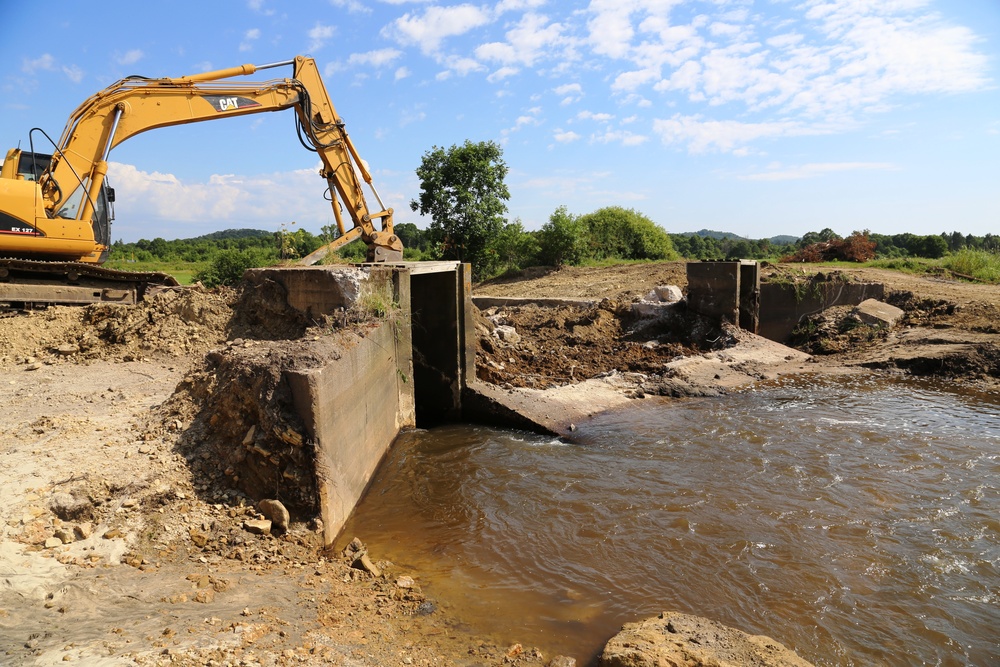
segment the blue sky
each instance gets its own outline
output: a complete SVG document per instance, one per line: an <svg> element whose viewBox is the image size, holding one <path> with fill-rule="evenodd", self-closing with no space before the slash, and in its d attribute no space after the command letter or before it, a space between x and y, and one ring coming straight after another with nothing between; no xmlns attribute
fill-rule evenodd
<svg viewBox="0 0 1000 667"><path fill-rule="evenodd" d="M28 129L38 126L57 139L71 112L91 94L125 76L174 77L244 64L266 64L304 54L316 58L331 96L386 205L396 209L396 222L428 223L408 209L420 189L414 171L427 149L491 139L501 144L509 169L509 218L537 230L560 205L579 215L613 204L640 210L672 233L711 228L759 238L831 228L837 232L1000 234L1000 3L995 0L768 0L600 0L573 2L506 0L488 4L360 0L246 1L142 3L107 0L101 3L0 3L0 147L27 146ZM333 219L315 157L298 145L291 111L157 129L129 140L112 151L110 178L118 197L115 239L184 238L238 226L274 230L291 223L315 233ZM291 67L258 73L248 80L291 76Z"/></svg>

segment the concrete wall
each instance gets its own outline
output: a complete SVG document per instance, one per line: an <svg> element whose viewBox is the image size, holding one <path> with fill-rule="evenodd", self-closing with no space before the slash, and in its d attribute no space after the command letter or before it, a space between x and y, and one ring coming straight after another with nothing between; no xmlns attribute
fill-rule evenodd
<svg viewBox="0 0 1000 667"><path fill-rule="evenodd" d="M687 300L689 309L711 318L738 324L740 320L740 287L741 281L740 262L692 262L687 264Z"/></svg>
<svg viewBox="0 0 1000 667"><path fill-rule="evenodd" d="M294 410L303 423L307 437L314 450L315 485L327 544L335 539L401 429L462 419L462 392L469 378L475 378L475 334L471 296L471 265L454 262L430 262L359 268L336 267L255 269L252 285L281 284L289 307L312 318L350 307L365 290L364 282L391 280L398 309L334 359L306 369L286 369L283 376L290 389Z"/></svg>
<svg viewBox="0 0 1000 667"><path fill-rule="evenodd" d="M693 262L687 264L688 290L688 308L708 317L736 324L741 328L777 342L786 342L797 324L805 317L838 305L856 305L869 298L880 300L884 299L884 285L871 283L825 282L815 281L793 285L781 283L761 283L759 265L756 261L743 260L739 262L722 261L714 262Z"/></svg>
<svg viewBox="0 0 1000 667"><path fill-rule="evenodd" d="M341 358L322 367L299 371L288 371L286 375L291 389L296 410L304 422L315 449L315 472L326 543L332 542L362 495L377 467L400 429L416 425L408 328L387 320L364 338L359 345L345 352Z"/></svg>
<svg viewBox="0 0 1000 667"><path fill-rule="evenodd" d="M796 287L779 283L761 283L760 300L760 308L761 314L759 335L778 342L786 343L794 328L803 318L834 306L849 305L856 305L869 298L880 300L884 299L884 288L883 284L867 283L847 283L839 282L815 282L805 283Z"/></svg>

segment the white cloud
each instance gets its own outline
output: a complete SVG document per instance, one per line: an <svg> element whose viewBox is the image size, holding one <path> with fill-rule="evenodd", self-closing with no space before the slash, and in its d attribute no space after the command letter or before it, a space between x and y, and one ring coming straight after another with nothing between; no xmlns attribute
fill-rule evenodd
<svg viewBox="0 0 1000 667"><path fill-rule="evenodd" d="M495 7L494 11L498 14L511 11L528 10L537 8L545 5L547 0L500 0Z"/></svg>
<svg viewBox="0 0 1000 667"><path fill-rule="evenodd" d="M186 182L171 174L141 171L133 165L109 162L109 176L116 186L119 225L140 224L149 228L137 233L147 237L169 234L173 237L185 237L184 225L208 224L210 231L221 229L228 225L277 228L280 223L295 220L322 220L330 215L329 204L323 200L324 183L313 168L268 174L248 175L214 174L205 182ZM156 231L156 224L163 225L162 231Z"/></svg>
<svg viewBox="0 0 1000 667"><path fill-rule="evenodd" d="M116 55L115 62L120 65L130 65L136 63L144 57L144 52L140 49L132 49L121 55Z"/></svg>
<svg viewBox="0 0 1000 667"><path fill-rule="evenodd" d="M359 0L330 0L330 4L335 7L346 9L351 13L371 13L372 10Z"/></svg>
<svg viewBox="0 0 1000 667"><path fill-rule="evenodd" d="M553 138L560 143L570 143L581 139L580 135L572 131L565 131L557 128L553 134Z"/></svg>
<svg viewBox="0 0 1000 667"><path fill-rule="evenodd" d="M465 76L473 72L482 71L486 69L483 65L474 59L457 56L449 56L441 59L442 64L449 69L437 76L440 78L449 78L452 72L461 76Z"/></svg>
<svg viewBox="0 0 1000 667"><path fill-rule="evenodd" d="M614 115L606 113L595 113L587 110L578 112L576 118L583 120L593 120L599 122L607 122L614 119Z"/></svg>
<svg viewBox="0 0 1000 667"><path fill-rule="evenodd" d="M71 65L69 66L62 66L62 72L74 83L80 83L84 77L84 73L82 69L75 65Z"/></svg>
<svg viewBox="0 0 1000 667"><path fill-rule="evenodd" d="M273 9L264 9L264 0L248 0L247 3L248 8L252 11L267 16L272 16L276 13Z"/></svg>
<svg viewBox="0 0 1000 667"><path fill-rule="evenodd" d="M411 71L406 66L397 68L394 74L394 80L398 81L406 78L411 75Z"/></svg>
<svg viewBox="0 0 1000 667"><path fill-rule="evenodd" d="M653 130L665 144L682 144L687 146L689 153L700 153L712 150L724 152L731 152L745 144L761 138L823 134L829 131L792 121L782 121L758 123L747 123L729 120L703 120L698 116L682 116L678 114L669 119L653 119Z"/></svg>
<svg viewBox="0 0 1000 667"><path fill-rule="evenodd" d="M310 40L308 51L313 52L317 51L325 45L326 41L333 37L335 30L334 26L324 25L317 22L315 26L309 30L307 34Z"/></svg>
<svg viewBox="0 0 1000 667"><path fill-rule="evenodd" d="M261 36L261 30L254 28L246 31L242 40L239 46L239 50L243 52L251 50L253 47L253 43Z"/></svg>
<svg viewBox="0 0 1000 667"><path fill-rule="evenodd" d="M521 70L519 68L506 66L498 69L490 74L487 78L489 82L493 83L515 75Z"/></svg>
<svg viewBox="0 0 1000 667"><path fill-rule="evenodd" d="M491 42L476 47L475 54L480 59L497 61L507 65L516 64L531 67L538 60L548 55L547 50L563 42L562 34L565 27L558 23L550 23L546 17L538 14L526 13L516 25L505 33L506 42Z"/></svg>
<svg viewBox="0 0 1000 667"><path fill-rule="evenodd" d="M735 123L732 128L774 128L779 126L816 124L818 133L834 125L855 126L866 117L892 108L908 95L940 95L981 90L991 85L988 59L979 46L980 39L968 28L950 23L929 9L930 0L897 0L880 4L855 0L804 0L800 3L784 3L780 20L770 20L744 3L711 2L677 12L682 0L591 0L588 9L588 42L593 52L621 62L619 71L610 71L611 91L622 94L624 104L650 105L643 92L652 89L668 104L675 104L678 92L691 104L727 108L726 114L769 113L766 123ZM720 147L716 141L696 145Z"/></svg>
<svg viewBox="0 0 1000 667"><path fill-rule="evenodd" d="M408 13L398 18L383 30L383 36L398 39L402 44L418 46L426 55L438 52L444 39L464 34L473 29L488 23L491 17L481 8L467 4L446 7L434 6L428 8L420 15Z"/></svg>
<svg viewBox="0 0 1000 667"><path fill-rule="evenodd" d="M637 146L648 141L648 137L643 135L636 134L626 130L609 130L601 134L595 134L591 136L591 141L599 143L620 143L624 146Z"/></svg>
<svg viewBox="0 0 1000 667"><path fill-rule="evenodd" d="M348 59L348 64L352 66L369 66L377 68L390 66L394 62L402 55L402 51L391 48L385 48L362 53L353 53Z"/></svg>
<svg viewBox="0 0 1000 667"><path fill-rule="evenodd" d="M46 53L32 60L26 58L22 60L22 72L29 74L33 74L38 70L50 71L54 69L55 65L55 58L50 54Z"/></svg>
<svg viewBox="0 0 1000 667"><path fill-rule="evenodd" d="M557 95L563 96L568 95L578 95L582 93L582 86L578 83L574 83L570 84L566 84L558 86L552 90Z"/></svg>
<svg viewBox="0 0 1000 667"><path fill-rule="evenodd" d="M873 162L844 162L840 163L816 163L806 164L787 169L779 169L743 176L741 180L762 181L775 181L798 180L818 177L830 173L881 170L879 171L896 170L896 166L890 163Z"/></svg>

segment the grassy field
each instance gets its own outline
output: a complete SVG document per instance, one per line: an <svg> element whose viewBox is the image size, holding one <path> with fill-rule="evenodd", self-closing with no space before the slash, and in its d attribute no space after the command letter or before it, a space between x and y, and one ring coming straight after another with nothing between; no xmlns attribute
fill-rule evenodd
<svg viewBox="0 0 1000 667"><path fill-rule="evenodd" d="M970 279L980 282L994 284L1000 283L1000 254L979 250L963 250L940 259L906 258L878 259L864 265L867 266L917 274L947 272L956 277Z"/></svg>
<svg viewBox="0 0 1000 667"><path fill-rule="evenodd" d="M158 261L148 262L112 260L103 265L107 268L125 271L148 272L158 272L170 274L182 285L193 284L195 275L209 266L210 262L185 262L181 261L171 262L162 262Z"/></svg>

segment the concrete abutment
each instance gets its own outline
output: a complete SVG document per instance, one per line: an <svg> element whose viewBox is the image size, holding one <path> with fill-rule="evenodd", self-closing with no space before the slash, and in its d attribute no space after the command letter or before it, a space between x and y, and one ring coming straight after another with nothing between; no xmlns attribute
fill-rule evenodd
<svg viewBox="0 0 1000 667"><path fill-rule="evenodd" d="M257 392L259 405L225 412L240 415L245 422L235 427L216 422L213 437L224 463L236 466L232 479L242 492L255 499L275 498L289 502L304 515L317 514L322 519L324 543L333 543L394 440L403 429L430 426L462 419L462 393L475 372L475 346L471 294L471 266L456 262L421 262L355 267L276 267L247 271L247 288L263 295L249 308L257 320L278 320L285 339L269 342L269 359L280 358L276 391ZM250 387L264 362L226 364L227 382ZM230 346L221 356L261 356L258 347ZM263 414L284 416L268 420Z"/></svg>

